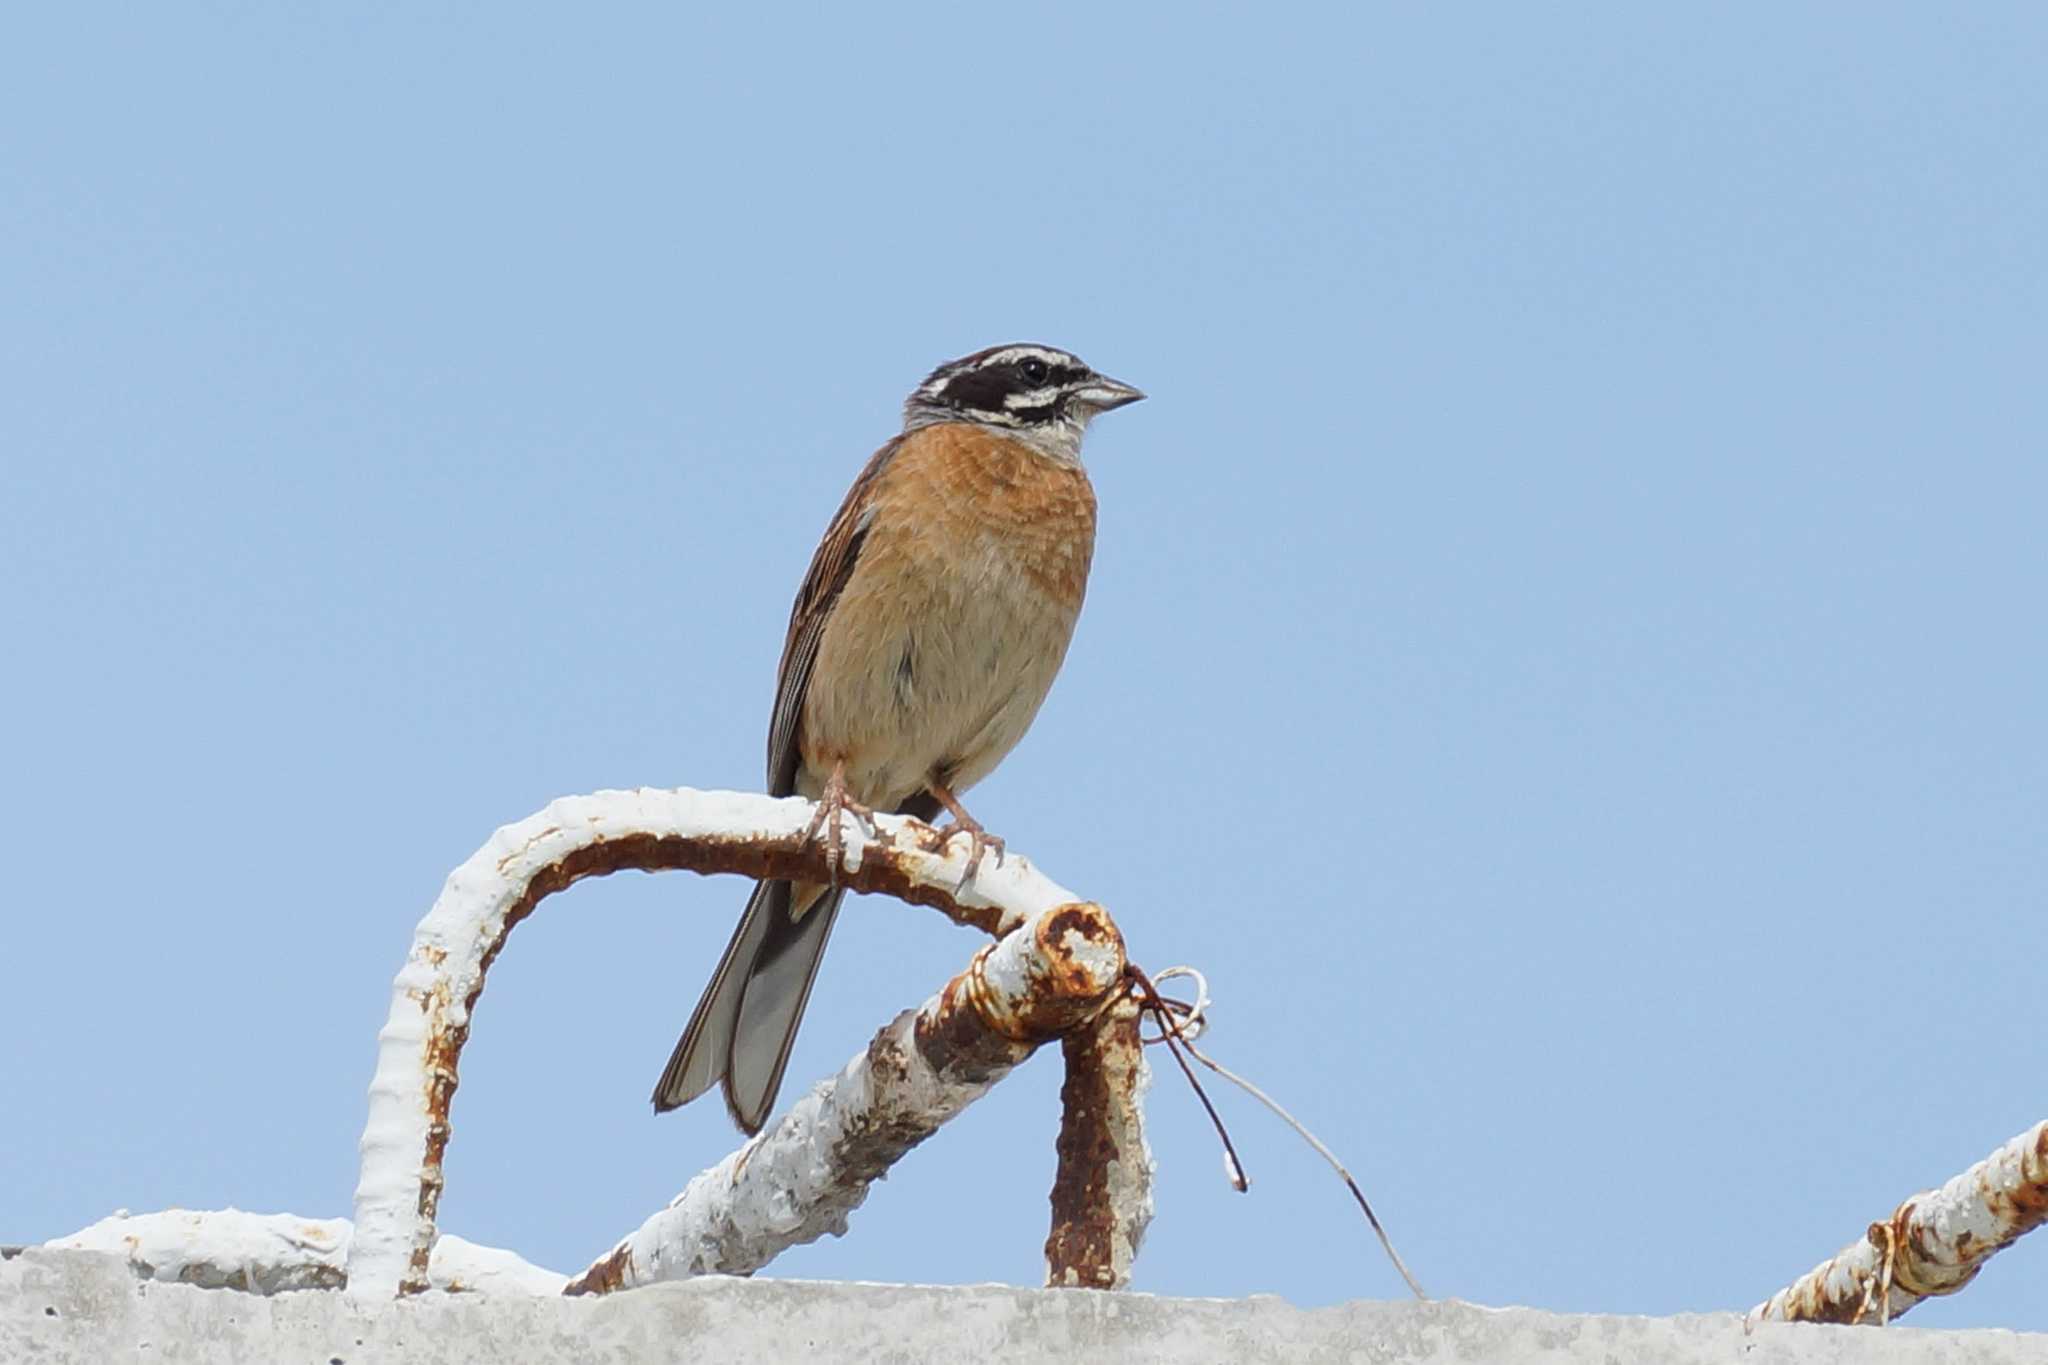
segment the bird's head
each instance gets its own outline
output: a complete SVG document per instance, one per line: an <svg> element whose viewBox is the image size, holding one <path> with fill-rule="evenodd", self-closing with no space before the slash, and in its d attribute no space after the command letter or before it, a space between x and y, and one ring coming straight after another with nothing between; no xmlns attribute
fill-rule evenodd
<svg viewBox="0 0 2048 1365"><path fill-rule="evenodd" d="M1073 354L1045 345L1018 343L990 348L939 366L905 401L905 431L940 422L971 422L1023 440L1058 458L1077 460L1082 435L1094 415L1141 400L1145 395L1134 387L1099 374Z"/></svg>

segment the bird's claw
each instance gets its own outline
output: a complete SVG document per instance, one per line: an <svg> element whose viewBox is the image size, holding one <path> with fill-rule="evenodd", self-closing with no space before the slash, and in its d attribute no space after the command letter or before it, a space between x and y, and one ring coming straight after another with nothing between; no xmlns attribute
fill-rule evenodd
<svg viewBox="0 0 2048 1365"><path fill-rule="evenodd" d="M866 840L872 840L878 836L874 809L854 800L847 791L841 773L835 770L819 799L811 819L798 840L800 846L808 846L822 834L828 850L831 884L838 887L844 864L845 842L840 814L851 814L863 829Z"/></svg>
<svg viewBox="0 0 2048 1365"><path fill-rule="evenodd" d="M954 822L942 827L928 827L919 837L920 844L928 852L942 853L954 837L964 834L971 840L971 848L965 869L955 889L962 891L975 876L985 853L993 851L997 868L1003 865L1006 846L1004 839L985 830L978 825Z"/></svg>

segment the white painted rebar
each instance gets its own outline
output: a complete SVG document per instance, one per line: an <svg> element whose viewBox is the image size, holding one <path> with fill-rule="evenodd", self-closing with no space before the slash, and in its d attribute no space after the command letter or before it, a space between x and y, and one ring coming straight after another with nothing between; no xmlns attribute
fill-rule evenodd
<svg viewBox="0 0 2048 1365"><path fill-rule="evenodd" d="M2048 1219L2048 1120L2044 1120L1938 1188L1905 1199L1886 1219L1870 1225L1864 1236L1752 1310L1752 1319L1885 1324L1926 1298L1956 1292L1971 1280L1991 1256Z"/></svg>
<svg viewBox="0 0 2048 1365"><path fill-rule="evenodd" d="M823 842L800 840L814 808L804 800L737 793L639 789L560 799L527 819L502 828L449 878L434 905L419 925L379 1041L355 1200L355 1233L347 1261L349 1292L380 1297L426 1289L457 1061L486 971L512 926L544 897L586 876L627 868L685 867L696 870L825 877ZM848 815L842 881L856 889L881 889L937 906L953 917L999 933L1073 898L1017 855L984 860L969 887L957 891L966 868L967 842L955 840L939 855L918 847L924 825L901 817L881 816L873 843Z"/></svg>
<svg viewBox="0 0 2048 1365"><path fill-rule="evenodd" d="M901 1014L841 1071L799 1100L782 1120L696 1178L673 1201L572 1282L569 1293L601 1293L705 1274L749 1274L792 1246L845 1232L848 1216L896 1161L983 1094L1040 1045L1097 1013L1123 985L1125 960L1120 936L1099 905L1073 903L1053 908L988 948L921 1008Z"/></svg>

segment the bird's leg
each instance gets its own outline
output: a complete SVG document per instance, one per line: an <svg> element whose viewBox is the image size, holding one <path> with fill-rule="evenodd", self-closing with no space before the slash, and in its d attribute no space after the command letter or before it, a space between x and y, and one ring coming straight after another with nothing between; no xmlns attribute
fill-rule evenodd
<svg viewBox="0 0 2048 1365"><path fill-rule="evenodd" d="M875 813L873 809L854 800L846 787L844 759L834 763L809 823L799 839L799 844L808 844L817 838L822 830L829 852L832 884L837 887L843 865L844 839L840 813L851 813L866 828L869 839L875 837Z"/></svg>
<svg viewBox="0 0 2048 1365"><path fill-rule="evenodd" d="M957 834L966 833L971 840L971 852L960 884L963 888L975 875L985 851L994 850L997 866L1001 866L1005 850L1005 840L990 833L966 811L954 794L940 781L933 779L927 782L927 790L944 808L950 818L951 824L933 830L925 845L930 851L940 851Z"/></svg>

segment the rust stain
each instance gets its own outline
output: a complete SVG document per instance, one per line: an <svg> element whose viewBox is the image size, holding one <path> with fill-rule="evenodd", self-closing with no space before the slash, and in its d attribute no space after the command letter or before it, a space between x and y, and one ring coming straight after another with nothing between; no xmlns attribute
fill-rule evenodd
<svg viewBox="0 0 2048 1365"><path fill-rule="evenodd" d="M1035 1045L1065 1034L1097 1013L1110 999L1120 983L1124 964L1121 935L1101 905L1079 901L1050 912L1040 923L1034 945L1044 966L1019 999L990 986L986 973L993 946L983 949L967 970L949 984L943 996L950 1010L970 1009L978 1027L1016 1042ZM1075 956L1070 939L1075 934L1097 943L1109 942L1115 949L1106 960L1091 963Z"/></svg>
<svg viewBox="0 0 2048 1365"><path fill-rule="evenodd" d="M501 875L507 871L510 865L526 855L533 845L553 835L560 833L560 826L551 825L534 834L519 849L507 854L498 860L496 868ZM601 841L603 836L598 834L597 838Z"/></svg>
<svg viewBox="0 0 2048 1365"><path fill-rule="evenodd" d="M634 1261L628 1245L622 1242L613 1252L595 1263L566 1285L562 1291L563 1296L576 1296L611 1293L623 1288L634 1273Z"/></svg>
<svg viewBox="0 0 2048 1365"><path fill-rule="evenodd" d="M848 1122L825 1158L837 1182L864 1187L883 1177L904 1154L930 1137L938 1127L933 1115L903 1103L914 1067L904 1045L907 1021L913 1048L931 1039L919 1037L916 1016L908 1011L880 1029L870 1043L868 1053L873 1102L857 1113L848 1115ZM1001 1073L1030 1052L1027 1047L1011 1052L999 1040L995 1050L966 1059L923 1059L949 1078L964 1079L962 1071ZM743 1267L746 1274L766 1263L765 1258Z"/></svg>
<svg viewBox="0 0 2048 1365"><path fill-rule="evenodd" d="M1138 1156L1124 1151L1124 1142L1138 1140L1119 1120L1133 1112L1140 1042L1136 1009L1112 1009L1091 1028L1075 1030L1061 1040L1066 1070L1061 1092L1062 1120L1056 1147L1057 1170L1050 1196L1053 1223L1045 1247L1050 1287L1116 1289L1126 1284L1129 1251L1118 1257L1119 1215L1110 1193L1111 1166Z"/></svg>
<svg viewBox="0 0 2048 1365"><path fill-rule="evenodd" d="M1923 1299L1955 1293L1973 1280L1990 1257L2048 1219L2048 1124L2038 1125L2034 1140L2013 1153L2011 1143L1965 1173L1975 1197L1995 1223L1990 1237L1959 1228L1950 1243L1933 1220L1922 1216L1922 1204L1933 1196L1925 1192L1905 1200L1885 1219L1868 1225L1862 1246L1822 1263L1764 1305L1762 1316L1775 1319L1845 1324L1890 1321ZM1843 1285L1839 1291L1830 1290L1830 1280ZM1866 1269L1860 1262L1865 1256L1873 1263ZM2018 1171L2010 1164L2016 1154Z"/></svg>
<svg viewBox="0 0 2048 1365"><path fill-rule="evenodd" d="M1115 928L1108 920L1101 907L1090 902L1073 902L1058 908L1045 918L1041 934L1042 940L1048 943L1058 943L1070 934L1077 934L1091 942L1105 942L1119 937Z"/></svg>
<svg viewBox="0 0 2048 1365"><path fill-rule="evenodd" d="M1080 999L1096 999L1120 973L1125 948L1119 931L1102 906L1088 902L1075 902L1058 908L1040 922L1039 942L1046 959L1055 966L1055 987L1058 993ZM1106 945L1113 948L1117 964L1107 981L1097 976L1097 968L1076 954L1072 940L1077 938L1091 945Z"/></svg>
<svg viewBox="0 0 2048 1365"><path fill-rule="evenodd" d="M452 1127L448 1119L459 1080L459 1061L488 971L514 928L546 898L586 878L622 871L686 870L706 874L737 874L757 879L830 880L829 854L821 844L796 840L634 833L601 837L534 871L521 896L507 911L498 933L482 950L476 984L463 1002L462 1024L451 1024L447 998L436 992L419 994L427 1018L423 1062L426 1079L427 1136L422 1158L416 1214L425 1233L413 1249L398 1291L402 1297L428 1290L427 1261L444 1180L443 1167ZM999 937L1004 913L999 908L964 906L943 887L920 884L912 876L912 858L879 839L865 846L859 870L840 873L839 882L853 891L885 893L906 902L935 908L959 924ZM965 1049L970 1069L995 1062L983 1037L984 1047ZM445 963L446 951L430 945L425 957L437 969ZM499 862L501 871L523 851Z"/></svg>
<svg viewBox="0 0 2048 1365"><path fill-rule="evenodd" d="M626 870L650 871L683 870L707 874L735 874L757 879L829 881L829 856L821 845L793 840L632 833L606 838L577 850L537 871L514 917L522 917L540 899L585 878ZM912 856L881 840L865 846L858 871L841 870L839 882L853 891L886 893L900 900L937 909L957 922L997 937L1003 912L993 907L965 907L944 887L918 884L912 878L912 863L922 867L924 854Z"/></svg>
<svg viewBox="0 0 2048 1365"><path fill-rule="evenodd" d="M941 992L938 1009L918 1013L913 1026L913 1043L933 1071L952 1081L979 1083L1009 1070L1030 1055L1040 1041L1017 1028L1017 1021L994 1007L978 971L984 956L979 954L969 969L953 978Z"/></svg>

